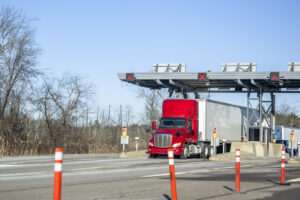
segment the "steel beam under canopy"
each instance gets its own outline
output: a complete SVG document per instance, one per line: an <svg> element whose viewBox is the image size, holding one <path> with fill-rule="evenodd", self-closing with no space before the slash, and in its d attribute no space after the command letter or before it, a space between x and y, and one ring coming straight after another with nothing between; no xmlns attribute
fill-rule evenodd
<svg viewBox="0 0 300 200"><path fill-rule="evenodd" d="M295 72L207 72L203 73L199 72L189 73L191 72L157 73L119 73L118 76L120 80L126 82L143 87L151 89L160 89L164 88L173 89L177 92L182 93L183 88L186 93L204 92L205 94L209 89L211 93L218 92L247 93L249 88L251 93L252 92L258 93L261 87L263 92L282 93L300 93L300 71ZM241 81L244 84L240 84Z"/></svg>

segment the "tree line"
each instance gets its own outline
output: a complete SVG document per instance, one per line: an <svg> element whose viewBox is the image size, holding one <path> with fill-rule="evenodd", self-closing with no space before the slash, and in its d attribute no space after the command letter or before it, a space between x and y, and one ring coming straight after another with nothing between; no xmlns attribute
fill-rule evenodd
<svg viewBox="0 0 300 200"><path fill-rule="evenodd" d="M117 111L112 108L109 112L97 113L97 119L91 119L88 114L95 111L92 100L95 92L92 85L83 77L79 75L66 74L61 77L55 77L48 75L37 67L37 59L40 54L41 50L35 39L35 31L32 27L32 24L35 19L27 16L23 11L12 7L3 6L0 11L0 127L0 155L14 155L43 154L52 153L55 147L59 146L64 148L66 153L87 153L120 152L120 145L121 127L125 124L128 128L128 132L130 136L141 136L140 146L145 149L150 135L144 119L138 124L132 124L132 110L127 106ZM152 98L148 103L151 104L147 113L158 117L158 108L153 109L154 105L150 102L156 100ZM130 144L128 149L133 148L134 144ZM151 121L154 117L150 115Z"/></svg>

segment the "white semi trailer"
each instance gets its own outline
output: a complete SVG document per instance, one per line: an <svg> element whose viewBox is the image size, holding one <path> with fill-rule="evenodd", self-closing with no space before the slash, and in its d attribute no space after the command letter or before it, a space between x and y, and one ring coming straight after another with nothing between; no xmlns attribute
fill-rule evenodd
<svg viewBox="0 0 300 200"><path fill-rule="evenodd" d="M218 137L221 141L225 140L228 142L237 141L241 141L241 136L246 135L247 131L247 108L245 107L215 101L203 99L204 100L198 100L198 110L199 108L198 117L198 135L199 133L198 141L207 141L211 139L214 128L218 129ZM251 127L259 119L253 117L249 123ZM249 109L249 116L253 116L253 112L259 112L253 109ZM258 116L258 113L255 115Z"/></svg>

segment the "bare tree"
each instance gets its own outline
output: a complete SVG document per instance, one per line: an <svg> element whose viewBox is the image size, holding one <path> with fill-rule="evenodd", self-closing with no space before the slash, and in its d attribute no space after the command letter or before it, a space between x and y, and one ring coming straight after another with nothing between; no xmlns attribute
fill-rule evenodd
<svg viewBox="0 0 300 200"><path fill-rule="evenodd" d="M47 82L45 82L47 90L51 99L55 105L57 109L58 113L57 113L63 125L67 125L67 124L71 125L71 117L75 115L75 109L83 111L87 107L87 103L90 99L89 98L93 93L92 87L86 83L83 77L78 76L74 76L66 74L60 79L54 79L51 85Z"/></svg>
<svg viewBox="0 0 300 200"><path fill-rule="evenodd" d="M279 125L291 127L296 127L300 128L300 117L296 115L293 111L296 109L294 108L293 108L289 105L283 104L285 105L281 105L275 115L276 120L276 124Z"/></svg>
<svg viewBox="0 0 300 200"><path fill-rule="evenodd" d="M43 114L48 131L48 135L51 142L53 146L57 144L57 137L62 136L63 138L67 136L71 137L72 133L71 129L76 126L73 119L78 117L79 114L84 115L86 106L91 100L90 98L93 93L92 87L88 84L84 78L79 76L73 76L69 74L65 74L62 78L59 79L55 78L51 79L51 78L44 79L44 84L39 88L37 93L39 95L33 102L37 107L39 112L43 113Z"/></svg>
<svg viewBox="0 0 300 200"><path fill-rule="evenodd" d="M161 90L153 90L139 89L138 93L139 97L143 98L145 102L145 111L144 109L145 115L145 119L144 121L149 124L150 124L151 121L158 121L161 115L161 111L162 101L167 97L167 93L165 91Z"/></svg>
<svg viewBox="0 0 300 200"><path fill-rule="evenodd" d="M19 94L18 98L20 98L23 90L32 80L32 78L36 77L39 73L35 66L36 66L36 58L40 51L34 40L34 32L30 25L33 19L26 16L22 10L18 10L10 7L2 7L0 11L0 50L0 120L3 120L8 111L8 107L15 101L10 101L12 96L13 91Z"/></svg>
<svg viewBox="0 0 300 200"><path fill-rule="evenodd" d="M125 123L126 127L129 127L130 123L131 123L133 118L134 118L133 111L133 109L131 105L126 105L125 110Z"/></svg>
<svg viewBox="0 0 300 200"><path fill-rule="evenodd" d="M34 31L31 26L32 19L25 15L23 11L10 7L3 7L0 10L0 138L2 138L2 142L1 146L4 146L8 155L15 151L21 142L25 142L27 140L26 135L26 129L25 125L28 121L28 117L24 111L27 104L28 90L32 85L34 78L38 76L39 72L36 67L36 61L40 50L35 42Z"/></svg>

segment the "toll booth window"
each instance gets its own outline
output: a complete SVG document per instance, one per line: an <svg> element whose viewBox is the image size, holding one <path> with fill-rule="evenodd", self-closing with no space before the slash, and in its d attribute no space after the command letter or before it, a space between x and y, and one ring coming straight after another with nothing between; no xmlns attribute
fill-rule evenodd
<svg viewBox="0 0 300 200"><path fill-rule="evenodd" d="M184 118L162 118L160 122L159 128L185 128L186 124L186 119Z"/></svg>
<svg viewBox="0 0 300 200"><path fill-rule="evenodd" d="M188 128L187 126L188 129L192 129L192 121L190 119L188 122Z"/></svg>

